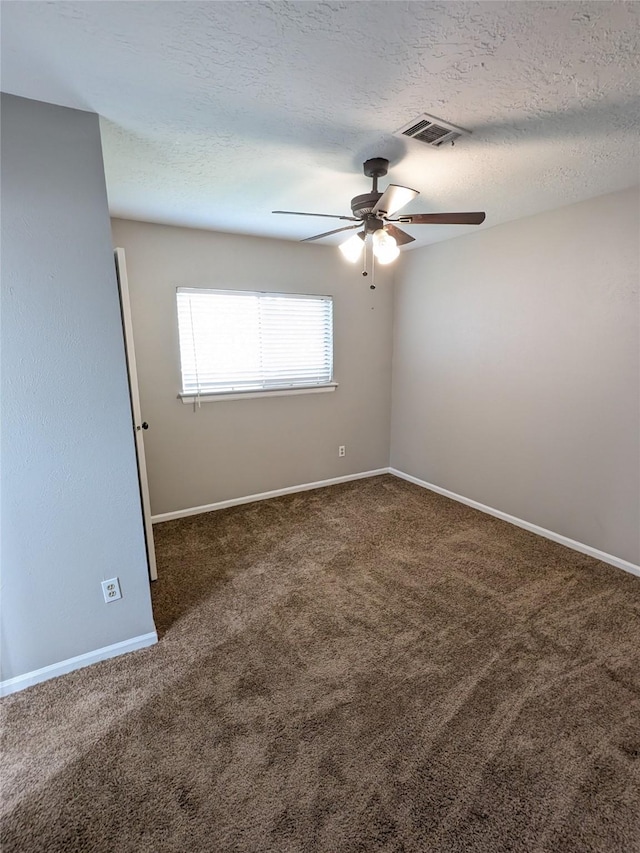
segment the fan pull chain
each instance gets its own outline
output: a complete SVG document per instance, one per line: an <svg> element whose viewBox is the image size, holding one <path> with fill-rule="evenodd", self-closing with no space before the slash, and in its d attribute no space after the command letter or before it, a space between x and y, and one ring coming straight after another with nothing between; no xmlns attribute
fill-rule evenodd
<svg viewBox="0 0 640 853"><path fill-rule="evenodd" d="M362 276L366 278L369 274L367 270L368 248L368 235L365 234L364 242L363 261L363 267ZM375 256L373 252L373 247L371 242L371 268L372 282L370 285L370 289L375 289Z"/></svg>
<svg viewBox="0 0 640 853"><path fill-rule="evenodd" d="M367 264L367 235L365 233L364 239L363 260L363 264L362 277L368 277Z"/></svg>

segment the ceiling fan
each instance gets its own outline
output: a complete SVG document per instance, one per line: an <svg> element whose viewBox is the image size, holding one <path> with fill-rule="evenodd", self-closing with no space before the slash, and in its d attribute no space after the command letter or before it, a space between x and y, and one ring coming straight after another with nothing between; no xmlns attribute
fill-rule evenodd
<svg viewBox="0 0 640 853"><path fill-rule="evenodd" d="M355 196L351 201L352 216L347 216L290 211L271 211L275 214L314 216L344 220L357 223L306 238L302 242L312 241L344 231L363 229L339 246L344 256L354 263L360 258L368 235L372 235L373 254L379 263L387 265L398 257L400 247L416 239L392 223L412 225L431 224L455 224L472 225L481 224L485 218L485 212L408 214L390 218L420 193L408 187L390 184L383 193L378 191L378 179L387 174L389 162L386 158L369 158L363 165L364 174L373 181L371 192Z"/></svg>

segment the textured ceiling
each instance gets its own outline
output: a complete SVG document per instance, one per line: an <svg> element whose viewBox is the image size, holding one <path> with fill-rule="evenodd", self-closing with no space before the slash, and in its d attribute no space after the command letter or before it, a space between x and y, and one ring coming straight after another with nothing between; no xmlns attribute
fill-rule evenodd
<svg viewBox="0 0 640 853"><path fill-rule="evenodd" d="M19 95L97 112L101 115L109 202L114 216L295 239L329 229L331 220L271 215L272 208L348 214L350 197L371 189L361 165L366 157L387 156L393 163L388 180L416 188L422 194L402 212L486 210L485 227L639 183L640 4L633 2L330 2L2 2L2 90ZM473 131L473 135L441 150L392 136L394 131L424 111ZM467 232L469 227L407 226L419 246Z"/></svg>

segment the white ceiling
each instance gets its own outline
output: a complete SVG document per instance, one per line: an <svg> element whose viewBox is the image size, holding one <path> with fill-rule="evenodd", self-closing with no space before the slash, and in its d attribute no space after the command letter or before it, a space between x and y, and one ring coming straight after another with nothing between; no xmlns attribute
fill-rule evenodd
<svg viewBox="0 0 640 853"><path fill-rule="evenodd" d="M638 134L640 126L640 3L631 2L304 2L2 2L2 90L9 93L100 113L111 214L123 217L298 240L331 228L331 220L271 215L272 208L348 214L351 196L370 191L371 183L362 173L362 161L384 155L393 163L387 180L416 188L422 194L402 212L486 210L486 227L639 183ZM441 150L392 136L394 131L424 111L473 131L473 135ZM472 227L407 226L419 246L467 232Z"/></svg>

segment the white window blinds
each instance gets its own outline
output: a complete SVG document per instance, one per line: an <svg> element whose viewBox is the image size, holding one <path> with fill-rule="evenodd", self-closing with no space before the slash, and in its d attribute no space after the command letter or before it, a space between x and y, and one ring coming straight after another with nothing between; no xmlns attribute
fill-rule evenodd
<svg viewBox="0 0 640 853"><path fill-rule="evenodd" d="M177 299L183 395L201 395L311 387L332 384L333 358L333 305L331 297L271 293L178 288Z"/></svg>

